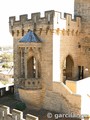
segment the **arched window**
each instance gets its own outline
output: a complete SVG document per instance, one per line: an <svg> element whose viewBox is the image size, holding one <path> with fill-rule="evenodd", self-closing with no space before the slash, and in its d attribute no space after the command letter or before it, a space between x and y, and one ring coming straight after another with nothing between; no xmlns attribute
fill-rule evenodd
<svg viewBox="0 0 90 120"><path fill-rule="evenodd" d="M24 36L24 30L22 28L22 36Z"/></svg>
<svg viewBox="0 0 90 120"><path fill-rule="evenodd" d="M17 30L17 36L19 36L19 30Z"/></svg>
<svg viewBox="0 0 90 120"><path fill-rule="evenodd" d="M29 58L27 62L27 77L30 78L40 78L40 64L38 60L33 56Z"/></svg>
<svg viewBox="0 0 90 120"><path fill-rule="evenodd" d="M66 76L66 80L72 80L73 75L73 71L74 63L72 57L69 55L68 55L65 60L64 62L63 71L63 75Z"/></svg>
<svg viewBox="0 0 90 120"><path fill-rule="evenodd" d="M35 57L32 57L33 63L33 69L32 73L34 78L36 77L36 61Z"/></svg>
<svg viewBox="0 0 90 120"><path fill-rule="evenodd" d="M12 36L14 36L14 30L12 30Z"/></svg>
<svg viewBox="0 0 90 120"><path fill-rule="evenodd" d="M35 57L32 56L32 57L28 59L27 64L27 74L28 78L35 78L36 72L36 61Z"/></svg>

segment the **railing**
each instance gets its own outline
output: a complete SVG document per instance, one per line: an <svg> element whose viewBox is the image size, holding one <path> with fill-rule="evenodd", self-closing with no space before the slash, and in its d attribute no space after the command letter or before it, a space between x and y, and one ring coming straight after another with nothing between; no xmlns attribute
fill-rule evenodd
<svg viewBox="0 0 90 120"><path fill-rule="evenodd" d="M26 79L22 78L19 78L20 83L19 81L19 87L25 89L41 89L42 87L41 79L36 78L38 79L34 78L30 78Z"/></svg>

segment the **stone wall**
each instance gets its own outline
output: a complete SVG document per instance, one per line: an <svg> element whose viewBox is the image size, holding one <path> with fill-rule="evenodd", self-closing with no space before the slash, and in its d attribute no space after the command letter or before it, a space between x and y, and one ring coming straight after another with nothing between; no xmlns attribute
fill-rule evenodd
<svg viewBox="0 0 90 120"><path fill-rule="evenodd" d="M77 15L82 17L82 21L81 30L83 33L90 34L90 1L88 0L75 0L74 11L76 16Z"/></svg>
<svg viewBox="0 0 90 120"><path fill-rule="evenodd" d="M76 94L73 94L72 92L67 86L60 82L61 83L55 82L53 84L53 91L49 91L47 90L45 95L44 102L44 106L43 106L45 109L61 113L66 113L68 114L73 113L77 115L80 115L81 113L81 96Z"/></svg>
<svg viewBox="0 0 90 120"><path fill-rule="evenodd" d="M2 105L1 107L0 105L0 120L39 120L39 118L35 116L28 114L26 115L26 119L23 118L23 112L20 111L15 109L12 110L12 113L10 113L10 108L6 106Z"/></svg>
<svg viewBox="0 0 90 120"><path fill-rule="evenodd" d="M67 56L69 55L72 59L73 63L74 63L72 71L72 80L78 80L79 72L78 66L82 66L84 67L83 74L84 79L85 77L89 77L90 76L89 72L90 74L90 68L89 66L90 62L89 57L90 59L90 50L89 52L90 44L90 35L88 35L80 33L81 34L75 35L70 35L64 34L64 35L60 37L61 41L60 46L60 66L61 64L60 69L62 74L61 76L61 80L63 80L62 78L63 74L64 62L65 61ZM88 71L87 71L84 69L88 68Z"/></svg>
<svg viewBox="0 0 90 120"><path fill-rule="evenodd" d="M53 90L43 90L45 89L37 90L29 90L19 89L19 93L21 100L25 102L28 108L30 108L30 105L33 105L34 107L39 109L42 108L52 111L54 111L60 113L64 113L68 114L72 113L77 115L81 114L81 96L73 93L66 85L61 82L54 82L53 85Z"/></svg>
<svg viewBox="0 0 90 120"><path fill-rule="evenodd" d="M18 92L19 81L21 76L20 75L20 63L21 65L19 50L19 40L29 31L27 30L31 30L37 34L37 36L41 38L42 42L41 41L40 55L41 75L42 89L38 90L39 89L33 90L28 89L22 88L24 89L19 89L19 93L22 100L24 100L27 104L31 104L39 106L43 106L45 109L54 110L60 112L68 113L72 112L80 114L81 106L81 99L79 95L74 94L62 83L59 81L65 82L63 76L64 78L63 73L64 63L68 55L72 61L73 65L72 70L72 75L71 80L76 80L78 79L79 69L78 71L78 66L84 67L83 73L84 72L85 72L85 68L88 66L89 68L90 61L88 58L90 55L89 50L90 52L89 44L86 44L87 38L89 42L90 35L84 34L83 35L82 29L83 31L82 27L86 28L90 29L86 26L85 27L86 22L84 21L85 19L85 15L83 18L83 22L81 18L82 17L76 17L72 20L72 15L64 13L64 18L61 17L61 13L51 10L53 11L47 11L46 10L45 15L42 19L40 16L40 13L35 13L31 14L31 19L27 19L27 15L22 15L20 16L20 20L16 21L15 17L10 17L9 22L10 31L13 36L14 40L14 68L15 88L16 92ZM83 2L82 5L79 4L82 8L84 5L84 2L86 7L89 2L85 2L85 0L79 1ZM83 39L86 38L86 42L82 42L82 38ZM85 73L85 74L84 77L86 77L90 75ZM58 81L58 83L53 83L53 81ZM27 47L26 43L23 47ZM25 88L33 87L29 85L29 86ZM77 4L77 9L79 9L79 7ZM26 81L26 85L27 85L27 80ZM22 32L24 32L23 36ZM83 13L82 10L80 11ZM31 42L30 45L32 46ZM37 47L38 45L34 46ZM89 70L87 71L90 71L90 67ZM89 9L89 4L88 7ZM43 91L44 88L44 93ZM26 97L29 96L28 98Z"/></svg>
<svg viewBox="0 0 90 120"><path fill-rule="evenodd" d="M25 103L28 108L30 108L31 105L39 109L42 108L43 104L44 92L44 90L40 89L36 90L38 89L34 90L26 89L21 89L19 88L18 90L20 98L24 103L25 101Z"/></svg>

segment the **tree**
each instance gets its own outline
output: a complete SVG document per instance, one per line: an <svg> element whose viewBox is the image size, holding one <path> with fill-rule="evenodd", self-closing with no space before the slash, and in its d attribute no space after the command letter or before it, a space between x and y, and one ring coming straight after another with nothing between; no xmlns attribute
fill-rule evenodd
<svg viewBox="0 0 90 120"><path fill-rule="evenodd" d="M2 61L5 62L12 62L13 60L13 56L14 55L5 53L1 55L2 57Z"/></svg>

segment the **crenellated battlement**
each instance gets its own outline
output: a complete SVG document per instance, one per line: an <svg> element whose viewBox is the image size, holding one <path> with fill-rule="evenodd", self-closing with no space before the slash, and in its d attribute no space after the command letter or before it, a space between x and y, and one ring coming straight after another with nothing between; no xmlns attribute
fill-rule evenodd
<svg viewBox="0 0 90 120"><path fill-rule="evenodd" d="M20 15L19 17L19 21L18 19L17 21L15 16L10 17L9 20L9 25L12 26L16 25L19 24L17 25L24 24L25 24L26 21L27 23L30 22L37 23L41 21L46 22L54 20L53 19L54 11L52 10L50 11L45 11L44 16L45 17L41 17L41 13L40 12L36 13L32 13L31 15L31 19L29 19L27 14L23 15Z"/></svg>
<svg viewBox="0 0 90 120"><path fill-rule="evenodd" d="M12 110L12 115L10 112L10 108L6 106L2 105L0 107L0 120L4 120L2 119L7 120L39 120L38 117L28 114L26 115L26 119L23 118L23 112L15 109Z"/></svg>
<svg viewBox="0 0 90 120"><path fill-rule="evenodd" d="M81 17L76 17L76 15L74 19L73 19L71 14L66 13L62 14L61 12L57 12L57 11L52 10L50 11L45 11L44 13L44 17L41 17L41 13L40 12L36 13L32 13L31 15L31 19L29 19L27 14L23 15L20 15L19 17L19 21L18 19L17 21L15 16L9 18L9 24L11 34L13 30L14 33L18 32L21 33L23 29L23 32L24 30L26 34L28 30L37 31L39 31L41 35L42 30L43 31L47 33L49 29L53 34L53 30L55 30L59 29L60 30L71 31L78 32L76 31L80 32L81 28ZM62 17L63 16L65 17Z"/></svg>
<svg viewBox="0 0 90 120"><path fill-rule="evenodd" d="M33 21L35 23L38 21L42 21L40 20L44 21L42 20L46 21L50 21L52 17L52 20L55 14L56 13L57 13L59 17L58 16L58 20L60 16L60 19L67 19L67 17L72 21L76 21L82 17L78 16L75 16L73 20L72 16L73 15L68 13L64 13L62 14L61 12L57 12L57 11L52 10L50 11L45 11L44 13L44 17L41 17L41 13L40 12L34 13L31 14L31 19L29 19L27 14L21 15L19 17L19 21L18 19L17 21L15 16L9 17L9 22L12 27L16 21L17 22L23 23L29 21ZM63 17L62 18L62 16L63 16Z"/></svg>
<svg viewBox="0 0 90 120"><path fill-rule="evenodd" d="M72 15L67 13L64 13L64 16L66 20L66 30L71 29L69 30L79 31L80 33L81 27L81 17L79 16L74 16L74 18L72 18Z"/></svg>
<svg viewBox="0 0 90 120"><path fill-rule="evenodd" d="M66 13L65 12L63 16L65 17L62 17L62 14L58 12L55 12L54 23L54 30L58 29L57 28L63 31L62 32L64 31L65 32L68 34L68 32L72 34L73 32L74 34L81 31L81 17L77 16L77 18L75 15L74 19L71 14Z"/></svg>

